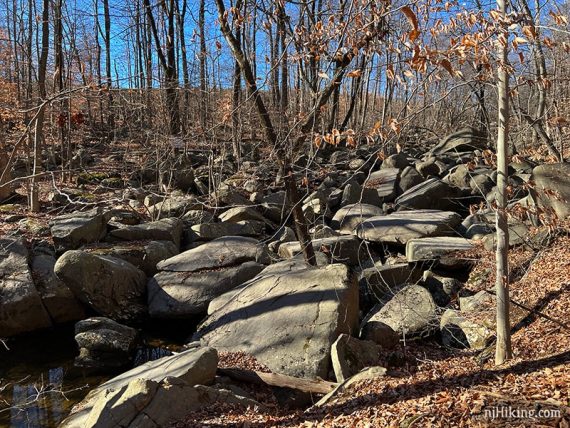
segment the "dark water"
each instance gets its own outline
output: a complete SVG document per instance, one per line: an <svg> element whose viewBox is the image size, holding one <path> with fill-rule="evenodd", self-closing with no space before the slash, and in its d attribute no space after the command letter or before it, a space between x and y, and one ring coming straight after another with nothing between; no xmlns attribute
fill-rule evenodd
<svg viewBox="0 0 570 428"><path fill-rule="evenodd" d="M74 405L83 399L89 390L109 379L112 375L90 375L73 366L73 361L78 352L73 333L73 325L25 336L7 341L8 351L0 342L0 428L54 428L67 416ZM170 354L166 347L172 348L167 341L154 340L146 336L145 345L138 348L135 360L135 366Z"/></svg>

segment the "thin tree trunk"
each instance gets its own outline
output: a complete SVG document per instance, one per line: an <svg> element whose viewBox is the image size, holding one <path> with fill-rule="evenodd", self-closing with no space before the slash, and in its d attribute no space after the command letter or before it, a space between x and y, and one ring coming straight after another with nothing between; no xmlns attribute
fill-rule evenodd
<svg viewBox="0 0 570 428"><path fill-rule="evenodd" d="M509 111L509 85L508 58L508 30L505 25L505 30L499 39L498 55L500 62L498 69L498 119L497 156L497 191L496 200L497 204L496 221L496 293L497 299L496 328L497 344L496 342L495 364L500 365L512 358L512 352L509 313L509 282L508 249L509 235L506 210L507 205L508 159ZM506 20L506 0L497 0L497 6L502 15Z"/></svg>

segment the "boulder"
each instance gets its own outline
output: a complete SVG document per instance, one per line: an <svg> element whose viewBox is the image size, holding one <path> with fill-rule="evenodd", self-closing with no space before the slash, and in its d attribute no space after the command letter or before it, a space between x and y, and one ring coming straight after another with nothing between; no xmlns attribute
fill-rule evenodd
<svg viewBox="0 0 570 428"><path fill-rule="evenodd" d="M163 218L153 222L128 226L113 230L109 233L108 237L112 240L127 241L148 240L161 241L161 240L174 242L176 248L180 248L180 244L183 228L183 221L177 218Z"/></svg>
<svg viewBox="0 0 570 428"><path fill-rule="evenodd" d="M448 256L452 256L455 251L465 251L473 248L474 245L472 241L461 237L428 237L409 240L406 245L406 257L409 262L413 262L425 260L430 260L443 259Z"/></svg>
<svg viewBox="0 0 570 428"><path fill-rule="evenodd" d="M429 290L438 306L446 306L451 300L457 294L461 287L461 283L457 279L438 275L431 271L424 271L422 279L422 285Z"/></svg>
<svg viewBox="0 0 570 428"><path fill-rule="evenodd" d="M191 227L198 224L207 223L211 223L215 221L215 216L211 212L203 210L189 210L181 217L185 227Z"/></svg>
<svg viewBox="0 0 570 428"><path fill-rule="evenodd" d="M395 202L397 210L414 209L426 209L449 210L453 211L463 208L456 199L460 194L460 190L435 178L431 178L409 189L397 198Z"/></svg>
<svg viewBox="0 0 570 428"><path fill-rule="evenodd" d="M408 160L408 156L404 152L400 152L389 156L384 160L381 167L382 169L391 168L396 168L401 170L410 165L410 161Z"/></svg>
<svg viewBox="0 0 570 428"><path fill-rule="evenodd" d="M95 310L99 314L120 321L132 322L140 320L146 312L146 306L144 300L144 296L146 289L146 277L144 273L133 265L118 258L106 256L101 256L78 250L72 250L66 252L58 259L54 268L56 274L71 290L79 301Z"/></svg>
<svg viewBox="0 0 570 428"><path fill-rule="evenodd" d="M385 349L392 349L399 343L400 335L384 322L372 320L368 320L363 325L360 332L359 337L364 340L373 342Z"/></svg>
<svg viewBox="0 0 570 428"><path fill-rule="evenodd" d="M219 220L223 222L237 223L243 221L249 220L253 220L263 222L267 221L262 215L252 207L233 207L219 215Z"/></svg>
<svg viewBox="0 0 570 428"><path fill-rule="evenodd" d="M328 255L333 263L344 263L353 266L359 265L361 261L365 259L365 254L361 246L361 241L355 237L343 235L333 237L311 240L315 251L322 251ZM302 253L302 247L300 241L295 241L281 244L278 251L279 256L283 258L290 258Z"/></svg>
<svg viewBox="0 0 570 428"><path fill-rule="evenodd" d="M446 136L434 147L429 151L434 154L441 154L451 152L472 151L476 149L483 150L487 148L487 140L484 132L471 127L466 127Z"/></svg>
<svg viewBox="0 0 570 428"><path fill-rule="evenodd" d="M167 319L182 319L206 313L209 303L217 297L237 287L254 277L263 270L269 261L268 250L266 246L253 239L237 237L228 237L215 240L166 260L158 264L159 272L147 283L149 312L152 317Z"/></svg>
<svg viewBox="0 0 570 428"><path fill-rule="evenodd" d="M396 198L397 192L397 187L399 183L400 172L399 168L383 168L381 170L372 172L365 182L365 187L375 189L377 192L381 202L374 205L379 205L387 202L391 202Z"/></svg>
<svg viewBox="0 0 570 428"><path fill-rule="evenodd" d="M533 194L536 200L537 205L547 208L552 209L559 219L564 219L570 215L570 163L558 163L554 164L546 164L540 165L533 169L532 174L532 179L536 184Z"/></svg>
<svg viewBox="0 0 570 428"><path fill-rule="evenodd" d="M110 214L106 214L97 209L84 212L77 211L72 213L56 217L50 222L51 232L56 250L60 252L72 249L76 249L85 244L99 241L104 238L107 232L107 222Z"/></svg>
<svg viewBox="0 0 570 428"><path fill-rule="evenodd" d="M97 371L112 371L123 368L132 363L138 334L136 330L130 327L122 325L110 319L102 317L93 317L78 322L75 326L75 339L81 352L75 359L75 366Z"/></svg>
<svg viewBox="0 0 570 428"><path fill-rule="evenodd" d="M211 383L214 379L217 367L218 359L216 350L208 347L187 350L175 355L161 358L141 365L113 378L90 391L86 398L73 409L71 414L60 424L60 428L77 428L126 426L134 428L147 427L157 428L168 425L171 420L165 418L165 425L157 424L145 418L144 423L140 420L135 421L134 417L146 417L151 416L142 410L153 402L154 395L159 389L156 384L170 385L182 383L187 386L192 386ZM176 402L172 396L159 400L158 405L169 414L173 415L178 412L186 414L184 406L189 405L201 406L204 401L200 401L201 394L191 394L187 388L183 396L177 395ZM120 419L124 425L116 425L116 421L107 426L108 419L101 419L101 424L98 417L105 418L105 415ZM113 406L109 404L114 402L117 406L117 413L112 413ZM133 419L129 419L129 414L125 410L131 408ZM127 388L129 392L121 399ZM205 400L206 405L210 402Z"/></svg>
<svg viewBox="0 0 570 428"><path fill-rule="evenodd" d="M408 166L400 173L400 177L396 187L397 196L402 194L413 187L423 182L424 178L418 172L414 167Z"/></svg>
<svg viewBox="0 0 570 428"><path fill-rule="evenodd" d="M97 255L109 256L121 259L127 261L141 270L149 277L157 273L157 264L162 261L172 257L178 254L178 250L175 244L171 241L151 241L149 242L127 242L110 246L98 246L94 248L86 248L85 250Z"/></svg>
<svg viewBox="0 0 570 428"><path fill-rule="evenodd" d="M181 217L191 210L200 210L203 208L203 204L198 201L195 196L170 196L150 206L148 210L152 218L156 219L176 217L180 218Z"/></svg>
<svg viewBox="0 0 570 428"><path fill-rule="evenodd" d="M224 305L210 315L200 326L195 338L221 351L243 351L254 356L274 372L305 378L327 378L330 366L330 347L341 333L352 334L358 326L358 288L356 279L345 265L333 264L322 268L309 268L280 273L261 275L252 281Z"/></svg>
<svg viewBox="0 0 570 428"><path fill-rule="evenodd" d="M364 295L366 300L372 300L373 304L377 303L384 300L387 293L394 294L397 290L401 289L404 285L417 282L421 277L422 273L419 269L415 269L407 263L398 263L396 264L389 264L363 269L360 275L359 283L361 291Z"/></svg>
<svg viewBox="0 0 570 428"><path fill-rule="evenodd" d="M233 223L233 222L212 223L200 224L191 227L192 231L197 235L200 240L212 240L228 236L260 236L264 234L266 225L265 222L256 220L246 220Z"/></svg>
<svg viewBox="0 0 570 428"><path fill-rule="evenodd" d="M355 182L347 184L344 188L341 200L341 207L358 203L380 206L382 202L377 190L372 188L364 188L359 184Z"/></svg>
<svg viewBox="0 0 570 428"><path fill-rule="evenodd" d="M363 324L363 329L367 329L367 324L371 322L381 322L387 325L399 334L406 337L415 336L424 336L430 334L439 325L437 318L437 306L430 292L426 289L418 285L408 285L400 291L389 301L385 305L375 308Z"/></svg>
<svg viewBox="0 0 570 428"><path fill-rule="evenodd" d="M492 330L483 324L473 322L457 311L449 309L443 313L440 323L441 336L444 344L451 347L478 349L483 349L487 346L489 339L493 337L494 333Z"/></svg>
<svg viewBox="0 0 570 428"><path fill-rule="evenodd" d="M1 238L0 243L0 337L7 337L44 328L50 327L52 323L49 315L42 303L41 297L34 285L28 263L28 251L22 240L10 238Z"/></svg>
<svg viewBox="0 0 570 428"><path fill-rule="evenodd" d="M402 211L387 215L371 217L362 222L356 229L356 233L361 239L373 242L378 242L394 244L406 244L410 239L434 236L451 235L455 233L457 227L461 222L461 218L458 214L449 211L427 210L417 210L413 211Z"/></svg>
<svg viewBox="0 0 570 428"><path fill-rule="evenodd" d="M382 348L377 344L371 341L360 340L349 335L345 334L341 334L331 347L331 358L333 368L337 382L343 382L367 367L376 366L379 361Z"/></svg>
<svg viewBox="0 0 570 428"><path fill-rule="evenodd" d="M66 284L55 275L54 269L56 262L55 257L45 254L40 254L33 257L31 267L37 290L40 295L42 302L50 317L54 323L62 323L79 320L85 318L85 311L83 307Z"/></svg>
<svg viewBox="0 0 570 428"><path fill-rule="evenodd" d="M383 209L373 205L356 203L357 204L346 205L337 211L331 221L331 227L338 230L342 233L346 233L350 234L357 226L365 220L371 217L381 215L383 214Z"/></svg>

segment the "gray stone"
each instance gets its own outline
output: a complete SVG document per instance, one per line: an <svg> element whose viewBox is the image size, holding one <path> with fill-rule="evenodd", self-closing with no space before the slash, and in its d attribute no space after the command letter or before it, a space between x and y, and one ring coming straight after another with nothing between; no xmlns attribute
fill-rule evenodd
<svg viewBox="0 0 570 428"><path fill-rule="evenodd" d="M413 211L402 211L387 215L371 217L364 221L356 228L356 232L359 238L373 242L379 242L397 244L406 244L410 239L434 236L451 235L455 233L456 228L461 222L461 218L458 214L449 211L427 210L417 210Z"/></svg>
<svg viewBox="0 0 570 428"><path fill-rule="evenodd" d="M468 319L458 311L448 309L443 313L440 323L441 334L443 343L448 346L455 347L467 347L478 350L483 349L487 346L489 340L494 335L493 331L484 325L476 323Z"/></svg>
<svg viewBox="0 0 570 428"><path fill-rule="evenodd" d="M366 290L367 294L371 295L375 303L382 301L387 293L393 294L404 285L419 281L422 275L421 271L412 267L407 263L399 263L395 264L387 264L383 266L377 266L364 269L360 275L360 288Z"/></svg>
<svg viewBox="0 0 570 428"><path fill-rule="evenodd" d="M372 311L372 315L368 317L362 327L366 329L366 324L370 322L382 322L390 327L399 334L407 337L414 336L423 336L433 332L434 326L438 326L437 317L437 306L430 292L426 289L418 285L409 285L401 290L387 303L383 306Z"/></svg>
<svg viewBox="0 0 570 428"><path fill-rule="evenodd" d="M426 271L423 273L422 282L423 286L429 290L438 306L446 306L456 294L457 294L461 287L461 283L456 279L442 276L436 274L431 271Z"/></svg>
<svg viewBox="0 0 570 428"><path fill-rule="evenodd" d="M326 395L313 406L317 407L321 407L333 401L335 397L349 388L350 386L362 381L376 379L385 376L387 372L386 368L378 366L374 366L363 369L362 371L346 380L340 384L332 391Z"/></svg>
<svg viewBox="0 0 570 428"><path fill-rule="evenodd" d="M472 249L474 245L472 241L461 237L428 237L409 240L406 245L406 256L408 261L412 262L424 260L435 260L448 256L457 251L463 251Z"/></svg>
<svg viewBox="0 0 570 428"><path fill-rule="evenodd" d="M455 199L460 195L459 190L435 178L432 178L409 189L397 198L395 202L398 210L407 209L424 209L455 210L461 207Z"/></svg>
<svg viewBox="0 0 570 428"><path fill-rule="evenodd" d="M380 203L372 204L373 205L380 205L383 203L394 201L397 195L397 187L399 182L400 170L401 169L384 167L380 170L372 173L365 182L365 187L375 189L377 192L380 199Z"/></svg>
<svg viewBox="0 0 570 428"><path fill-rule="evenodd" d="M57 261L54 269L56 274L71 290L79 301L90 307L101 315L120 321L132 321L140 319L146 313L146 306L144 300L144 296L146 289L146 277L143 272L128 262L117 258L106 256L100 256L77 250L71 250L63 254Z"/></svg>
<svg viewBox="0 0 570 428"><path fill-rule="evenodd" d="M103 239L107 232L107 222L109 218L109 214L103 214L99 209L94 209L86 212L75 212L56 217L50 222L51 232L55 246L58 251L63 251L71 249L76 249L84 244L95 242Z"/></svg>
<svg viewBox="0 0 570 428"><path fill-rule="evenodd" d="M161 420L159 425L145 418L151 416L150 412L142 412L147 405L151 405L155 398L153 391L158 392L157 383L164 383L165 389L169 389L167 385L175 385L197 386L199 393L201 384L209 384L214 380L218 361L217 353L215 349L204 347L182 352L178 354L145 363L114 378L93 389L81 403L73 408L71 415L62 422L59 428L116 427L116 422L106 426L109 416L115 421L119 419L128 427L133 428L151 427L158 428L169 425L170 419ZM195 408L190 407L190 411L198 409L203 405L211 404L209 400L200 399L210 394L194 394L185 387L182 394L177 394L173 397L168 395L164 396L153 405L154 410L163 409L163 413L171 415L187 414L185 405L199 406ZM117 403L117 413L112 413L113 406L107 403ZM144 418L144 421L133 419L136 417ZM128 388L129 392L122 398ZM100 425L98 416L102 417Z"/></svg>
<svg viewBox="0 0 570 428"><path fill-rule="evenodd" d="M382 349L379 345L371 341L360 340L349 335L345 334L341 334L333 344L331 348L331 358L333 368L337 382L343 382L354 375L358 373L364 368L377 365L379 360Z"/></svg>
<svg viewBox="0 0 570 428"><path fill-rule="evenodd" d="M353 236L348 236L347 235L311 240L315 250L324 252L329 255L333 263L344 263L353 266L359 265L360 262L365 259L365 254L362 249L360 240ZM278 253L281 258L290 258L302 252L302 247L299 241L284 243L280 245Z"/></svg>
<svg viewBox="0 0 570 428"><path fill-rule="evenodd" d="M495 300L494 295L484 290L482 290L474 295L461 297L459 299L460 308L461 312L473 312L491 308L495 306Z"/></svg>
<svg viewBox="0 0 570 428"><path fill-rule="evenodd" d="M251 207L235 207L230 209L219 215L219 220L223 222L227 222L236 223L247 220L252 220L264 222L267 220L257 211Z"/></svg>
<svg viewBox="0 0 570 428"><path fill-rule="evenodd" d="M345 265L333 264L325 267L292 271L285 274L264 275L252 281L223 306L209 316L199 328L195 338L221 351L243 351L253 355L274 372L309 378L319 377L327 378L330 365L330 347L340 334L354 332L358 324L358 288L356 279Z"/></svg>
<svg viewBox="0 0 570 428"><path fill-rule="evenodd" d="M246 220L234 223L230 222L199 224L191 227L192 231L198 236L200 240L212 240L224 237L225 236L260 236L264 234L266 225L265 222L253 220Z"/></svg>
<svg viewBox="0 0 570 428"><path fill-rule="evenodd" d="M79 367L100 371L111 371L126 367L131 363L133 358L138 334L136 330L130 327L122 325L110 319L102 317L93 317L78 322L75 326L75 338L80 350L80 354L75 359L75 365Z"/></svg>
<svg viewBox="0 0 570 428"><path fill-rule="evenodd" d="M361 204L357 203L357 204L346 205L337 211L331 221L331 227L338 230L342 233L352 233L357 226L365 220L371 217L381 215L383 214L383 210L377 206L366 204Z"/></svg>
<svg viewBox="0 0 570 428"><path fill-rule="evenodd" d="M42 303L40 295L34 285L28 265L28 251L22 240L18 240L10 238L1 238L0 243L0 337L7 337L48 327L52 324L48 313Z"/></svg>
<svg viewBox="0 0 570 428"><path fill-rule="evenodd" d="M399 343L400 335L389 326L383 322L370 319L364 323L360 332L359 337L364 340L373 342L385 349L393 349Z"/></svg>
<svg viewBox="0 0 570 428"><path fill-rule="evenodd" d="M419 174L425 178L432 176L439 176L440 172L441 172L436 162L437 158L434 156L429 156L426 160L419 162L415 163L415 168Z"/></svg>
<svg viewBox="0 0 570 428"><path fill-rule="evenodd" d="M210 302L215 298L239 286L254 277L264 269L265 265L259 264L252 261L211 271L187 272L160 272L150 279L147 285L149 313L151 317L165 319L183 319L206 313Z"/></svg>
<svg viewBox="0 0 570 428"><path fill-rule="evenodd" d="M423 182L424 180L423 178L414 167L408 166L401 172L399 180L396 187L397 195L401 195L402 194L413 187Z"/></svg>
<svg viewBox="0 0 570 428"><path fill-rule="evenodd" d="M121 259L127 261L141 270L149 277L157 273L157 264L162 261L177 255L179 251L176 246L172 241L152 241L143 243L135 242L127 242L120 244L115 244L111 247L100 247L85 249L92 254L109 256Z"/></svg>
<svg viewBox="0 0 570 428"><path fill-rule="evenodd" d="M188 210L182 217L185 227L190 227L198 224L207 223L211 223L215 221L215 216L211 212L203 210Z"/></svg>
<svg viewBox="0 0 570 428"><path fill-rule="evenodd" d="M137 225L128 226L113 230L109 233L109 237L114 240L133 241L141 240L168 241L172 241L179 250L183 227L183 221L177 218L162 218L161 220Z"/></svg>
<svg viewBox="0 0 570 428"><path fill-rule="evenodd" d="M157 219L175 217L181 217L191 210L199 210L203 208L203 204L197 200L194 196L171 196L149 207L149 212L153 219Z"/></svg>
<svg viewBox="0 0 570 428"><path fill-rule="evenodd" d="M466 127L451 134L442 139L435 147L430 150L431 153L436 154L440 154L449 152L466 151L472 151L476 149L480 149L483 150L487 148L487 140L483 132L470 127Z"/></svg>
<svg viewBox="0 0 570 428"><path fill-rule="evenodd" d="M381 167L382 169L389 168L396 168L401 170L410 165L407 154L400 152L401 153L394 154L387 157L383 162Z"/></svg>
<svg viewBox="0 0 570 428"><path fill-rule="evenodd" d="M37 290L41 297L42 302L50 317L54 323L62 323L70 321L75 321L85 317L85 311L83 307L75 297L71 290L55 275L54 269L56 261L55 257L44 254L40 254L33 257L31 265L31 269L35 280Z"/></svg>
<svg viewBox="0 0 570 428"><path fill-rule="evenodd" d="M535 197L538 205L553 210L556 215L559 219L564 219L570 215L570 163L557 163L555 164L543 164L533 169L532 175L532 179L536 184L533 194Z"/></svg>

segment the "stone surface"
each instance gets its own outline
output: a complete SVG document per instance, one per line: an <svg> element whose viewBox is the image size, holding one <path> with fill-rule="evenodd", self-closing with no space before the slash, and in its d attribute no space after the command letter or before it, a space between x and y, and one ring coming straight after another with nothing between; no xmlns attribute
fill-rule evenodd
<svg viewBox="0 0 570 428"><path fill-rule="evenodd" d="M472 249L474 244L470 240L459 237L430 237L426 238L413 239L407 242L406 247L406 256L408 261L412 262L424 260L431 260L440 259L457 251L463 251Z"/></svg>
<svg viewBox="0 0 570 428"><path fill-rule="evenodd" d="M331 358L333 368L337 382L343 382L354 375L358 373L364 368L377 365L379 360L382 349L379 345L371 341L360 340L349 335L345 334L341 334L333 344L331 348Z"/></svg>
<svg viewBox="0 0 570 428"><path fill-rule="evenodd" d="M373 242L379 242L395 244L406 244L410 239L434 236L451 235L455 233L457 227L461 222L461 218L458 214L449 211L427 210L417 210L413 211L402 211L387 215L371 217L362 222L357 228L356 232L359 238Z"/></svg>
<svg viewBox="0 0 570 428"><path fill-rule="evenodd" d="M462 206L455 200L460 194L459 190L448 184L441 181L436 178L431 178L409 189L396 199L395 203L398 210L411 209L426 209L449 210L454 211Z"/></svg>
<svg viewBox="0 0 570 428"><path fill-rule="evenodd" d="M487 346L488 340L494 335L493 331L483 324L476 323L464 317L460 312L448 308L443 314L440 323L441 334L443 343L448 346L461 348L466 347L474 349L483 349Z"/></svg>
<svg viewBox="0 0 570 428"><path fill-rule="evenodd" d="M49 315L42 303L41 297L34 285L28 263L28 251L22 240L3 237L0 241L0 337L7 337L44 328L50 327L52 323Z"/></svg>
<svg viewBox="0 0 570 428"><path fill-rule="evenodd" d="M56 217L50 222L51 232L55 246L58 251L63 251L77 248L84 244L95 242L103 239L107 232L107 223L109 216L96 209L84 212L75 212Z"/></svg>
<svg viewBox="0 0 570 428"><path fill-rule="evenodd" d="M195 338L221 351L243 351L253 355L263 364L267 365L273 372L308 378L320 377L327 378L330 365L330 347L340 333L353 333L358 326L358 288L356 279L345 265L333 264L325 267L294 270L286 273L264 274L251 281L229 300L219 297L227 303L210 315L199 328Z"/></svg>
<svg viewBox="0 0 570 428"><path fill-rule="evenodd" d="M44 254L40 254L33 257L31 265L31 269L35 279L35 285L41 297L42 302L50 317L54 323L62 323L70 321L76 321L85 317L85 310L69 288L55 274L54 269L56 261L55 257Z"/></svg>
<svg viewBox="0 0 570 428"><path fill-rule="evenodd" d="M397 263L395 264L388 264L381 266L376 266L364 269L360 275L359 284L362 292L375 304L384 300L387 293L393 294L404 285L418 282L422 274L419 269L415 269L407 263Z"/></svg>
<svg viewBox="0 0 570 428"><path fill-rule="evenodd" d="M531 179L536 183L534 194L538 204L544 207L552 209L560 220L570 216L570 163L558 163L556 164L544 164L536 167L533 170Z"/></svg>
<svg viewBox="0 0 570 428"><path fill-rule="evenodd" d="M451 300L457 294L461 287L461 283L457 279L438 275L431 271L424 271L422 279L422 285L429 290L438 306L446 306Z"/></svg>
<svg viewBox="0 0 570 428"><path fill-rule="evenodd" d="M136 330L130 327L122 325L110 319L102 317L93 317L78 322L75 326L75 339L81 352L75 359L75 365L79 367L100 371L115 370L125 367L131 363L134 355L136 341L138 334Z"/></svg>
<svg viewBox="0 0 570 428"><path fill-rule="evenodd" d="M385 349L392 349L399 343L400 335L391 327L381 321L369 320L363 324L360 332L359 337L364 340L373 342Z"/></svg>
<svg viewBox="0 0 570 428"><path fill-rule="evenodd" d="M180 384L192 387L196 385L209 384L214 380L218 359L216 350L207 347L185 351L175 355L148 362L113 378L92 390L83 401L73 408L71 415L62 422L60 428L113 427L118 425L88 425L89 419L93 423L98 420L95 415L119 417L119 415L128 416L121 420L127 421L129 415L122 410L131 411L132 416L144 416L142 410L153 401L154 396L153 391L158 391L157 383ZM177 399L167 396L155 404L169 414L174 415L177 411L183 413L186 408L179 409L190 403L201 406L203 402L210 404L207 400L200 401L201 395L192 395L187 388L184 394L176 394ZM124 426L135 428L146 427L160 428L168 425L157 425L150 421L133 420ZM112 407L107 405L110 401L119 404L123 409L117 408L117 414L110 414ZM129 410L127 397L140 397L133 401L139 405ZM122 400L122 395L130 386L130 390ZM185 396L187 400L181 398Z"/></svg>
<svg viewBox="0 0 570 428"><path fill-rule="evenodd" d="M228 222L235 223L247 220L254 220L264 222L267 220L262 215L252 207L233 207L219 215L219 220L223 222Z"/></svg>
<svg viewBox="0 0 570 428"><path fill-rule="evenodd" d="M397 197L397 187L399 183L400 172L399 168L383 168L381 170L372 172L365 182L365 187L371 188L376 190L380 199L380 203L391 202Z"/></svg>
<svg viewBox="0 0 570 428"><path fill-rule="evenodd" d="M167 319L181 319L206 313L209 303L215 298L239 286L255 276L265 268L264 264L269 262L268 250L266 246L251 238L233 237L225 237L205 244L157 264L160 270L147 284L149 313L152 317Z"/></svg>
<svg viewBox="0 0 570 428"><path fill-rule="evenodd" d="M397 195L401 195L408 190L424 181L423 177L418 172L414 167L408 166L401 172L399 180L396 187Z"/></svg>
<svg viewBox="0 0 570 428"><path fill-rule="evenodd" d="M364 257L361 247L361 243L355 236L337 236L335 237L316 239L312 240L315 251L321 251L329 255L333 263L344 263L353 266L357 266ZM279 246L278 255L283 258L290 258L302 252L302 248L299 240L294 242L284 243Z"/></svg>
<svg viewBox="0 0 570 428"><path fill-rule="evenodd" d="M101 315L120 321L136 321L143 317L146 312L146 306L144 300L144 296L146 289L146 277L144 273L133 265L123 260L114 257L94 255L81 250L71 250L63 254L57 261L54 269L56 274L71 290L78 299Z"/></svg>
<svg viewBox="0 0 570 428"><path fill-rule="evenodd" d="M113 230L109 234L109 238L117 240L131 241L140 240L151 240L158 241L163 240L173 242L176 246L176 248L180 248L180 244L183 228L183 221L177 218L163 218L163 219L152 222L128 226Z"/></svg>
<svg viewBox="0 0 570 428"><path fill-rule="evenodd" d="M264 221L250 220L246 220L233 223L233 222L212 223L200 224L191 227L192 231L202 240L212 240L224 237L225 236L260 236L264 234L266 225Z"/></svg>
<svg viewBox="0 0 570 428"><path fill-rule="evenodd" d="M356 203L356 204L347 205L341 208L336 212L331 221L331 227L338 230L342 233L346 233L350 234L357 226L365 220L371 217L381 215L383 214L383 209L373 205Z"/></svg>
<svg viewBox="0 0 570 428"><path fill-rule="evenodd" d="M110 247L105 247L99 246L95 248L85 249L94 254L115 257L126 261L140 269L149 277L157 273L157 264L162 261L172 257L178 254L178 250L175 244L171 241L152 241L143 243L135 242L127 242L119 244L115 244Z"/></svg>
<svg viewBox="0 0 570 428"><path fill-rule="evenodd" d="M482 131L479 131L470 127L466 127L455 132L445 137L434 147L429 151L435 154L441 154L449 152L464 151L472 151L476 149L485 149L487 145L487 141Z"/></svg>
<svg viewBox="0 0 570 428"><path fill-rule="evenodd" d="M389 301L384 305L373 311L363 324L363 328L366 328L366 324L370 322L381 322L389 326L400 335L408 336L422 336L430 334L438 324L437 315L437 306L430 292L426 289L418 285L409 285L401 290Z"/></svg>
<svg viewBox="0 0 570 428"><path fill-rule="evenodd" d="M150 214L154 219L158 219L174 217L181 217L191 210L199 210L204 206L193 196L170 196L161 201L156 203L148 208Z"/></svg>

